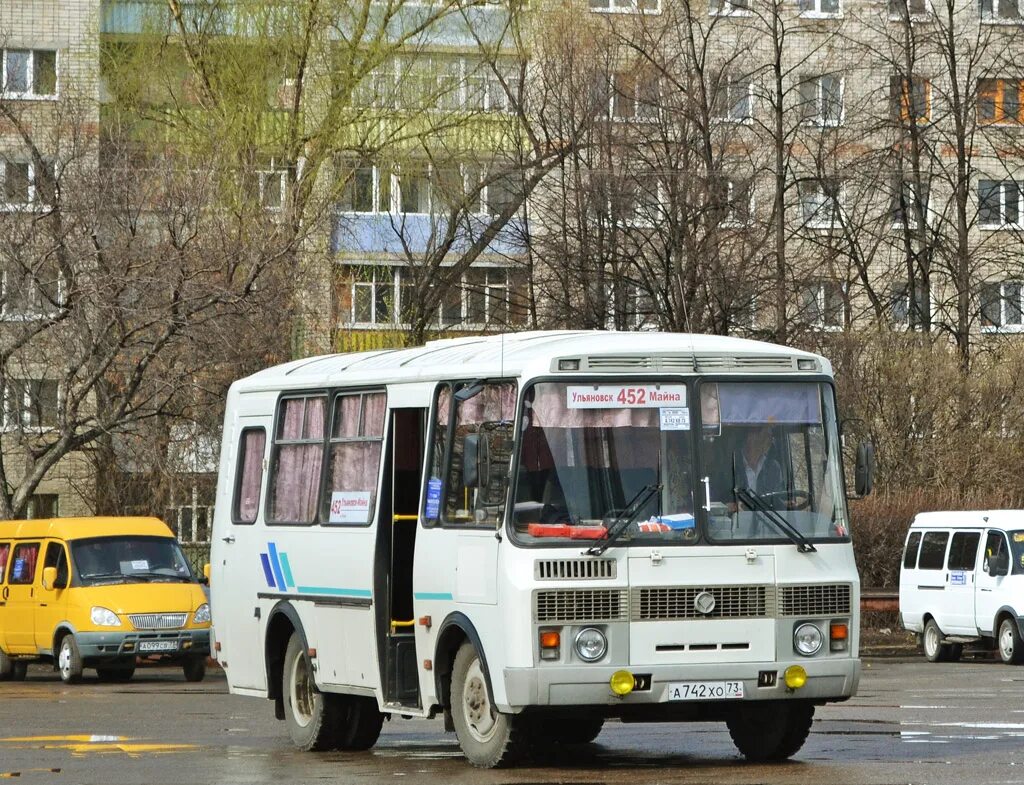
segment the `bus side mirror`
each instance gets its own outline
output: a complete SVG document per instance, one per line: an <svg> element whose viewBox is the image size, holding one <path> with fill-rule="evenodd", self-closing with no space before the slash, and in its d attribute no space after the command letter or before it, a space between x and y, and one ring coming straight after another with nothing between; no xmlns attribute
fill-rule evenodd
<svg viewBox="0 0 1024 785"><path fill-rule="evenodd" d="M44 589L51 590L56 588L57 571L56 567L48 566L49 567L44 567L42 575L42 585Z"/></svg>
<svg viewBox="0 0 1024 785"><path fill-rule="evenodd" d="M478 434L469 434L464 437L463 448L462 483L465 488L478 488L479 482L480 438Z"/></svg>
<svg viewBox="0 0 1024 785"><path fill-rule="evenodd" d="M202 582L205 584L209 584L210 577L211 571L211 565L208 563L204 563L202 572L203 574Z"/></svg>
<svg viewBox="0 0 1024 785"><path fill-rule="evenodd" d="M988 571L991 576L995 577L1006 576L1009 572L1009 555L1007 551L1003 550L988 558Z"/></svg>
<svg viewBox="0 0 1024 785"><path fill-rule="evenodd" d="M870 442L865 441L860 443L857 448L855 474L855 492L858 497L868 496L871 492L873 487L874 461L874 448Z"/></svg>

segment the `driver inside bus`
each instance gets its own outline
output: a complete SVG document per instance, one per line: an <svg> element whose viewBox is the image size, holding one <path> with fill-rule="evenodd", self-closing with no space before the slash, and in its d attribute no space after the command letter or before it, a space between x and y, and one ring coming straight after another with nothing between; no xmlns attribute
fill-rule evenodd
<svg viewBox="0 0 1024 785"><path fill-rule="evenodd" d="M736 497L736 491L749 491L765 501L770 506L777 509L786 509L789 505L787 498L788 488L782 466L773 454L774 436L772 426L763 422L747 429L738 448L719 456L728 458L731 464L718 467L717 476L712 477L714 494L724 501L729 513L748 508L745 504L741 505Z"/></svg>

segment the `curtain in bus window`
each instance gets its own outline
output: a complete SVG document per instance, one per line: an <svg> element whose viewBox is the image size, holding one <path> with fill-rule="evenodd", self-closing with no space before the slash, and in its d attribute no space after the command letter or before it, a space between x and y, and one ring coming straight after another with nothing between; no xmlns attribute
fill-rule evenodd
<svg viewBox="0 0 1024 785"><path fill-rule="evenodd" d="M822 422L820 391L817 385L801 383L753 384L733 384L722 383L717 386L721 424L757 424L761 423L784 424L817 424Z"/></svg>
<svg viewBox="0 0 1024 785"><path fill-rule="evenodd" d="M324 517L327 522L335 524L368 524L373 517L380 464L386 407L386 396L383 392L337 396L335 400L330 452L328 495L325 499L326 513Z"/></svg>
<svg viewBox="0 0 1024 785"><path fill-rule="evenodd" d="M17 544L13 552L9 584L31 584L34 578L36 564L40 547L38 543Z"/></svg>
<svg viewBox="0 0 1024 785"><path fill-rule="evenodd" d="M246 429L242 435L240 451L242 455L240 481L238 485L235 519L242 523L255 523L258 511L263 470L263 458L265 450L266 432L261 429Z"/></svg>
<svg viewBox="0 0 1024 785"><path fill-rule="evenodd" d="M8 543L0 543L0 583L2 583L4 578L4 571L7 563L10 546Z"/></svg>
<svg viewBox="0 0 1024 785"><path fill-rule="evenodd" d="M307 443L284 443L278 445L271 510L272 520L284 522L309 523L314 520L323 454L323 442L325 426L325 399L320 397L284 399L278 440L292 442L299 441Z"/></svg>

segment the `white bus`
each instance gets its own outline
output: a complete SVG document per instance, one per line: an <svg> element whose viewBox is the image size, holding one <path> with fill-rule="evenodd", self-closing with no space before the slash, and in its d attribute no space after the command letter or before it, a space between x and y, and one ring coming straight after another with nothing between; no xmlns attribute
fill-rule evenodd
<svg viewBox="0 0 1024 785"><path fill-rule="evenodd" d="M375 744L385 716L443 717L470 763L485 768L512 763L536 745L590 742L610 717L628 721L725 721L740 752L751 760L785 759L796 752L808 735L815 706L851 697L858 685L859 580L850 538L831 366L820 356L765 343L709 336L648 333L538 332L436 341L418 348L316 357L271 368L234 383L228 394L214 523L211 582L215 651L233 693L270 699L296 745L306 749L365 749ZM859 491L871 485L866 450L857 472Z"/></svg>

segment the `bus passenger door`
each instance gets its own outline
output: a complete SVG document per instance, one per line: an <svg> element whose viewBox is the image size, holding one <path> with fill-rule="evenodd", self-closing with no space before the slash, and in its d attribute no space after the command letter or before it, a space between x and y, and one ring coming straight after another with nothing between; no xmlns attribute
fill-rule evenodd
<svg viewBox="0 0 1024 785"><path fill-rule="evenodd" d="M386 451L377 546L378 557L375 596L386 597L386 602L377 603L377 628L383 633L378 636L384 704L420 708L419 672L415 647L415 617L413 603L413 562L418 524L419 491L423 468L426 408L400 408L392 410Z"/></svg>
<svg viewBox="0 0 1024 785"><path fill-rule="evenodd" d="M35 654L35 620L38 603L37 573L41 573L41 542L14 542L8 570L8 581L4 588L5 610L5 641L3 648L8 654Z"/></svg>
<svg viewBox="0 0 1024 785"><path fill-rule="evenodd" d="M215 639L221 648L216 656L227 672L233 688L266 689L266 681L262 643L259 594L277 591L269 586L265 575L263 542L265 533L262 502L272 418L265 416L240 416L233 431L230 451L235 460L230 466L233 476L229 498L219 499L211 547L211 564L217 564L217 575L210 587Z"/></svg>

